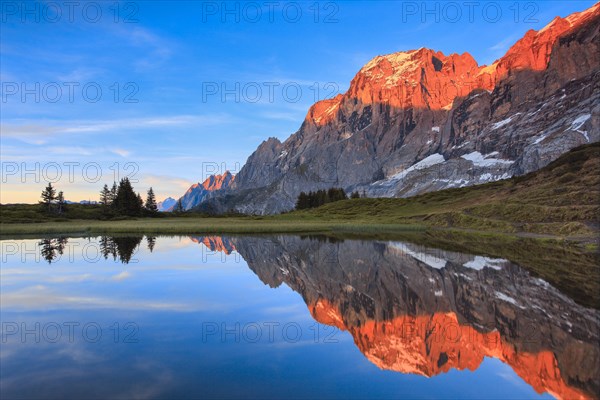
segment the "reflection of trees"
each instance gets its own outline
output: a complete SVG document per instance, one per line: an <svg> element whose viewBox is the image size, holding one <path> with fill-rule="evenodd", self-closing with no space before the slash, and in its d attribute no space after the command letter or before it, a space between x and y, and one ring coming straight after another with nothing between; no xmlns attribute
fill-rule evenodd
<svg viewBox="0 0 600 400"><path fill-rule="evenodd" d="M119 259L121 262L126 264L130 262L132 256L136 249L140 244L144 236L134 237L114 237L102 236L99 241L101 254L102 254L106 260L110 254L114 260Z"/></svg>
<svg viewBox="0 0 600 400"><path fill-rule="evenodd" d="M146 237L147 241L147 248L152 252L155 246L156 241L156 237L150 236L148 236Z"/></svg>
<svg viewBox="0 0 600 400"><path fill-rule="evenodd" d="M119 237L101 236L99 240L100 253L106 260L110 257L116 261L117 259L126 264L130 262L135 251L141 243L143 236L135 237ZM59 237L57 238L44 238L38 244L41 256L49 263L55 261L63 253L68 240L66 237ZM156 237L148 237L148 248L152 251L156 241Z"/></svg>
<svg viewBox="0 0 600 400"><path fill-rule="evenodd" d="M100 239L99 243L100 247L100 252L104 258L104 259L108 259L108 257L110 254L115 261L117 257L117 252L115 243L114 242L111 237L103 236Z"/></svg>
<svg viewBox="0 0 600 400"><path fill-rule="evenodd" d="M40 247L40 254L49 264L57 258L57 256L62 255L64 251L65 246L69 240L65 237L59 237L57 238L46 238L41 240L38 244Z"/></svg>

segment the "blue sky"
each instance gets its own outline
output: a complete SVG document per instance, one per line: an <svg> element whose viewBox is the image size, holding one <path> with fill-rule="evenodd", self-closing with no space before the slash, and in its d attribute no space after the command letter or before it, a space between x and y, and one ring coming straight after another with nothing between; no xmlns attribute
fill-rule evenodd
<svg viewBox="0 0 600 400"><path fill-rule="evenodd" d="M346 90L354 74L375 55L426 47L449 53L469 51L480 64L489 64L499 57L529 29L539 29L558 15L562 16L591 7L594 1L482 2L470 10L466 2L262 2L240 2L82 1L71 10L66 2L23 2L3 1L0 42L2 191L0 202L36 202L45 180L53 180L69 200L94 199L103 184L128 174L136 180L135 189L143 192L152 185L159 199L180 196L190 184L205 179L208 174L229 169L236 173L259 143L271 135L283 140L298 129L311 103Z"/></svg>

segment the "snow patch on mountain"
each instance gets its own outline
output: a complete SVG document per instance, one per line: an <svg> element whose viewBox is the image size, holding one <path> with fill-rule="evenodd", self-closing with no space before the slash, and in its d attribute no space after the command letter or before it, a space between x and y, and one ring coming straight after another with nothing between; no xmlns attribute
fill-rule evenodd
<svg viewBox="0 0 600 400"><path fill-rule="evenodd" d="M591 141L590 140L587 131L579 129L584 125L587 120L591 118L591 114L583 114L576 118L572 123L569 129L580 133L584 136L587 142Z"/></svg>
<svg viewBox="0 0 600 400"><path fill-rule="evenodd" d="M491 129L494 130L502 127L510 123L516 116L520 115L520 113L517 113L505 119L498 122L494 123L491 125Z"/></svg>
<svg viewBox="0 0 600 400"><path fill-rule="evenodd" d="M492 158L498 154L498 152L493 152L486 155L482 155L479 151L474 151L474 152L460 156L464 159L470 161L475 165L481 167L487 167L494 166L498 164L502 164L509 165L515 161L494 158Z"/></svg>
<svg viewBox="0 0 600 400"><path fill-rule="evenodd" d="M388 179L391 180L399 180L403 178L411 172L428 168L430 167L444 162L445 160L444 156L440 154L436 153L425 158L417 163L406 169L402 171L395 174Z"/></svg>
<svg viewBox="0 0 600 400"><path fill-rule="evenodd" d="M481 270L484 268L491 268L497 270L501 270L503 264L509 262L505 259L499 259L480 256L474 256L476 257L472 260L463 264L463 266L469 268L477 270Z"/></svg>

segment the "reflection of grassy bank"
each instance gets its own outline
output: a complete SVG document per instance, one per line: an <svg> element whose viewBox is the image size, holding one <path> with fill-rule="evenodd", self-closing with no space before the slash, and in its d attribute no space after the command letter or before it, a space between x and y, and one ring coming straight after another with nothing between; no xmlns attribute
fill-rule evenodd
<svg viewBox="0 0 600 400"><path fill-rule="evenodd" d="M430 247L471 254L507 259L521 266L537 276L553 285L573 299L578 303L589 307L600 308L600 254L596 251L590 251L587 246L564 240L518 237L511 235L503 235L441 230L431 230L424 232L410 232L396 234L394 240L400 239Z"/></svg>

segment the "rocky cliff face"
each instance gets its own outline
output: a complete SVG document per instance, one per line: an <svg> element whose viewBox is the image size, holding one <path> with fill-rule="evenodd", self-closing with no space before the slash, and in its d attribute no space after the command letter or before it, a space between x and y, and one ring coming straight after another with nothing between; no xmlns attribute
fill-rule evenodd
<svg viewBox="0 0 600 400"><path fill-rule="evenodd" d="M226 251L236 250L265 284L274 287L285 284L301 295L313 317L321 323L334 326L351 334L357 347L372 362L381 368L406 373L432 376L453 370L477 369L485 357L497 358L506 363L539 393L548 392L558 398L578 399L595 397L599 389L600 363L598 311L579 306L546 282L531 275L525 270L506 260L446 251L400 242L341 241L284 236L271 238L263 237L206 238L198 240L212 250L220 247L214 243L229 243Z"/></svg>
<svg viewBox="0 0 600 400"><path fill-rule="evenodd" d="M210 198L209 208L219 211L233 210L259 214L274 213L292 209L299 192L335 186L367 192L371 196L404 197L435 190L483 183L537 170L572 148L586 143L600 140L600 3L586 11L555 20L538 32L531 30L501 58L489 66L480 66L468 53L445 55L425 48L375 57L358 72L346 93L312 106L299 130L284 142L271 138L261 144L249 158L230 189Z"/></svg>
<svg viewBox="0 0 600 400"><path fill-rule="evenodd" d="M225 173L221 175L210 175L204 182L193 184L180 199L182 203L184 210L188 210L197 205L215 193L219 191L228 189L236 178L228 171L225 171ZM175 200L172 205L168 209L168 211L172 211L177 203Z"/></svg>

